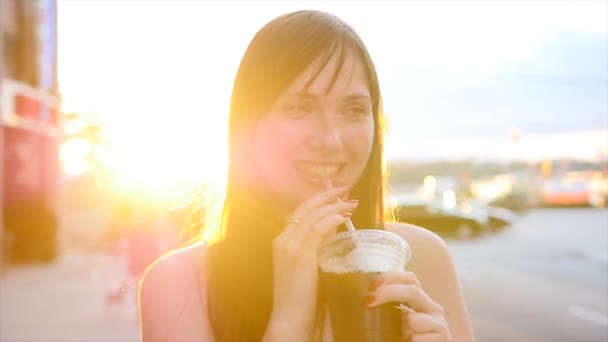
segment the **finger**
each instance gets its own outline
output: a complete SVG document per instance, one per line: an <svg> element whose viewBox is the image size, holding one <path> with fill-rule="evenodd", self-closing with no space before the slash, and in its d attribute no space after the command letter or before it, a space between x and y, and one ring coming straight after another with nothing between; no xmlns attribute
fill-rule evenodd
<svg viewBox="0 0 608 342"><path fill-rule="evenodd" d="M318 208L310 212L309 215L303 218L300 226L303 227L313 224L323 219L328 216L336 214L351 213L358 205L358 200L351 200L347 202L335 202Z"/></svg>
<svg viewBox="0 0 608 342"><path fill-rule="evenodd" d="M425 333L421 334L414 334L410 336L408 340L411 342L441 342L450 341L449 337L444 334L440 333Z"/></svg>
<svg viewBox="0 0 608 342"><path fill-rule="evenodd" d="M443 314L443 308L432 300L430 298L420 287L409 284L389 284L379 287L369 295L375 296L374 301L368 300L369 304L368 306L373 307L383 304L393 302L404 302L417 312L430 313L438 313Z"/></svg>
<svg viewBox="0 0 608 342"><path fill-rule="evenodd" d="M407 284L414 285L420 288L422 288L416 276L413 272L409 271L389 271L381 274L376 277L370 286L370 290L374 290L383 285L396 284Z"/></svg>
<svg viewBox="0 0 608 342"><path fill-rule="evenodd" d="M331 234L335 234L337 227L341 224L345 223L350 217L350 215L338 214L332 214L313 224L302 229L295 229L289 234L285 231L277 237L273 242L273 248L274 252L286 256L291 256L297 259L301 257L305 258L311 254L316 255L322 241Z"/></svg>
<svg viewBox="0 0 608 342"><path fill-rule="evenodd" d="M317 224L317 222L330 215L351 213L358 205L358 200L352 200L347 202L334 202L313 210L306 216L296 222L291 222L285 227L283 235L295 238L302 238L309 234L314 230L310 227ZM347 220L343 220L340 224L344 223ZM293 214L297 216L301 214ZM349 216L346 216L347 219Z"/></svg>
<svg viewBox="0 0 608 342"><path fill-rule="evenodd" d="M423 313L411 313L409 314L403 315L404 329L404 333L406 330L408 334L438 332L442 332L447 329L447 325L446 321L437 316Z"/></svg>
<svg viewBox="0 0 608 342"><path fill-rule="evenodd" d="M299 238L308 246L316 247L313 249L316 251L323 240L331 234L336 232L337 227L347 221L350 217L350 213L337 213L325 217L304 229L299 230Z"/></svg>
<svg viewBox="0 0 608 342"><path fill-rule="evenodd" d="M305 217L309 215L311 212L320 207L332 203L337 202L337 198L346 194L349 188L345 185L341 186L327 190L314 196L308 200L302 203L291 215L293 219L300 220Z"/></svg>

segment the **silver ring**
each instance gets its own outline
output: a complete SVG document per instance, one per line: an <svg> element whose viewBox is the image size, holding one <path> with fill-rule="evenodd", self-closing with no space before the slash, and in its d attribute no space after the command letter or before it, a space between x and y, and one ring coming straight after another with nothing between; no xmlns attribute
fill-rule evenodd
<svg viewBox="0 0 608 342"><path fill-rule="evenodd" d="M296 224L296 225L300 223L301 223L301 221L294 218L290 218L290 221L289 219L288 224Z"/></svg>

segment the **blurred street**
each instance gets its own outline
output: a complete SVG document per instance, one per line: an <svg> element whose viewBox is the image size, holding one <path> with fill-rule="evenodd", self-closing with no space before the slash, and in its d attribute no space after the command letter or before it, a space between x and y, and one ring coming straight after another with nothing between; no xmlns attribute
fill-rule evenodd
<svg viewBox="0 0 608 342"><path fill-rule="evenodd" d="M516 225L494 235L475 240L449 242L464 284L465 294L478 341L608 341L608 211L604 209L538 209L525 214Z"/></svg>
<svg viewBox="0 0 608 342"><path fill-rule="evenodd" d="M471 240L448 240L464 283L465 291L478 341L606 341L608 337L608 211L604 209L537 209L525 214L515 226ZM138 337L138 325L135 308L135 283L131 286L123 302L106 304L106 294L124 271L114 260L102 254L88 254L72 252L64 255L58 262L48 266L12 267L5 272L0 287L0 341L136 341Z"/></svg>

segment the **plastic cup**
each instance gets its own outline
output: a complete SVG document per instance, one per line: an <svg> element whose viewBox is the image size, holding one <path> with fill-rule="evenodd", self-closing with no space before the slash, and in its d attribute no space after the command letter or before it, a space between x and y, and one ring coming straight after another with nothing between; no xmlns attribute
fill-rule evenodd
<svg viewBox="0 0 608 342"><path fill-rule="evenodd" d="M384 230L372 229L359 229L354 232L346 231L335 235L325 241L319 252L319 259L321 271L320 283L322 288L324 300L329 312L333 337L333 341L400 341L403 322L401 318L401 311L395 308L396 303L385 304L374 308L365 307L362 303L363 298L370 292L370 286L378 274L389 271L404 270L411 257L411 251L406 241L398 235Z"/></svg>

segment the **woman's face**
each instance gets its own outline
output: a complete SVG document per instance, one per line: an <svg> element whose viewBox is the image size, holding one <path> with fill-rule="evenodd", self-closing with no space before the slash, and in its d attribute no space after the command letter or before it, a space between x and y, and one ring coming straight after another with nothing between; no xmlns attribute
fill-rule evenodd
<svg viewBox="0 0 608 342"><path fill-rule="evenodd" d="M306 86L316 70L312 66L298 77L279 97L272 106L269 112L262 116L253 129L249 148L255 186L288 207L293 207L324 189L323 179L327 178L334 184L345 183L352 187L359 179L366 165L372 149L374 130L371 98L363 64L351 53L347 57L340 71L336 76L337 57L331 59L306 90Z"/></svg>

